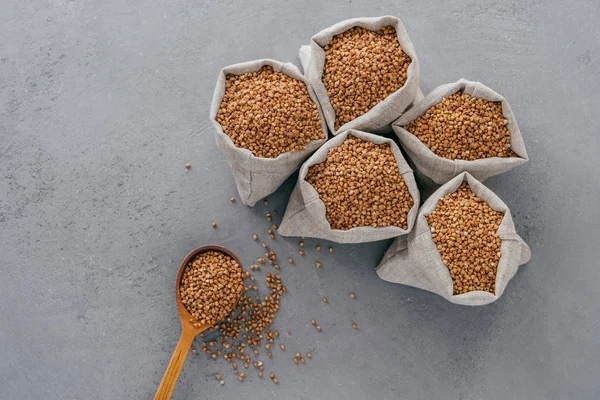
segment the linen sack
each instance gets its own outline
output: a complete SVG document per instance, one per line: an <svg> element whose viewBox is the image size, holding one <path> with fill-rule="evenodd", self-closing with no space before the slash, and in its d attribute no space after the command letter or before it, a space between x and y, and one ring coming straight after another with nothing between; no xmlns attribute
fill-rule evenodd
<svg viewBox="0 0 600 400"><path fill-rule="evenodd" d="M278 233L283 236L303 236L324 239L340 243L359 243L376 241L406 235L413 227L418 211L420 200L420 195L411 169L403 157L399 148L392 140L376 135L355 130L349 130L328 141L325 145L320 148L304 163L300 169L298 181L291 195L282 221L278 229ZM326 218L326 207L315 188L305 180L309 167L322 162L326 160L329 149L334 148L342 144L349 135L378 144L389 144L398 165L398 169L414 201L414 205L407 214L407 230L395 226L379 227L363 226L344 230L332 229Z"/></svg>
<svg viewBox="0 0 600 400"><path fill-rule="evenodd" d="M385 254L376 270L379 277L387 281L412 286L435 293L454 303L464 305L483 305L496 301L503 293L509 280L515 275L519 266L528 262L532 256L529 247L516 232L510 210L507 206L498 196L467 172L463 172L442 186L430 197L426 200L420 209L417 217L415 227L409 234L394 241ZM497 270L495 288L495 294L484 291L473 291L453 296L453 283L448 268L443 264L441 256L433 240L431 231L426 218L435 208L440 198L450 193L455 192L464 181L468 183L472 191L493 209L505 213L497 232L502 242L500 249L501 255Z"/></svg>
<svg viewBox="0 0 600 400"><path fill-rule="evenodd" d="M304 73L315 92L323 110L327 124L331 132L336 135L346 130L351 129L366 131L382 131L389 130L391 123L399 117L413 102L416 96L423 96L419 89L419 62L413 45L400 19L392 16L384 16L380 17L348 19L323 30L312 37L310 45L301 47L299 51L299 57L303 65ZM339 130L335 130L335 112L330 102L327 90L321 80L325 62L325 52L323 48L337 35L346 31L353 27L362 27L368 30L375 31L385 26L391 26L395 28L401 48L412 60L407 71L407 79L404 86L384 99L366 113L353 120L342 125Z"/></svg>
<svg viewBox="0 0 600 400"><path fill-rule="evenodd" d="M290 63L283 63L269 58L236 64L225 67L220 71L213 97L210 112L210 118L215 129L215 135L217 146L225 156L231 169L242 203L249 206L254 206L256 202L272 193L318 148L326 142L328 133L323 114L314 92L304 76L300 72L297 67ZM310 97L317 106L321 122L323 138L309 142L304 150L283 153L275 158L267 158L257 157L248 149L236 147L230 137L223 130L221 126L215 119L225 93L226 75L231 74L238 75L258 71L264 66L271 66L275 72L279 72L306 83Z"/></svg>
<svg viewBox="0 0 600 400"><path fill-rule="evenodd" d="M517 122L508 102L505 98L480 82L475 82L461 79L456 82L440 86L435 89L422 100L414 104L414 106L393 123L392 127L404 149L420 173L439 184L443 184L463 172L468 172L476 178L483 181L489 177L503 173L528 161L528 155ZM413 120L422 115L430 108L460 90L474 97L501 103L503 116L508 121L507 127L510 132L510 142L511 148L519 157L494 157L470 161L464 160L452 160L438 156L414 135L404 128Z"/></svg>

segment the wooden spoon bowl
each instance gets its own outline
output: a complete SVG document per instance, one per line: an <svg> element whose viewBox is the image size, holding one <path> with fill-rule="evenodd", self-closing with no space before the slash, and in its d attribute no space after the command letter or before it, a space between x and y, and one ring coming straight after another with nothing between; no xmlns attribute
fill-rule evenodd
<svg viewBox="0 0 600 400"><path fill-rule="evenodd" d="M191 252L185 257L180 266L175 283L175 292L177 308L179 313L182 329L181 336L165 373L153 400L167 400L169 399L177 381L180 372L190 348L196 335L211 327L211 325L195 326L193 320L192 316L181 301L180 290L180 283L185 270L189 263L197 256L202 253L209 251L217 251L225 254L234 259L243 270L241 262L235 254L228 249L217 245L207 245L196 249Z"/></svg>

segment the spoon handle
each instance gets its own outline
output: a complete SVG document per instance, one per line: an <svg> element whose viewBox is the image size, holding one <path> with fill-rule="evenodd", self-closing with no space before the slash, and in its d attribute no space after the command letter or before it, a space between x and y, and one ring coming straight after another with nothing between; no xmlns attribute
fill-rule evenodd
<svg viewBox="0 0 600 400"><path fill-rule="evenodd" d="M184 327L183 327L181 336L172 356L169 364L156 393L154 400L169 400L170 398L187 355L194 339L197 333Z"/></svg>

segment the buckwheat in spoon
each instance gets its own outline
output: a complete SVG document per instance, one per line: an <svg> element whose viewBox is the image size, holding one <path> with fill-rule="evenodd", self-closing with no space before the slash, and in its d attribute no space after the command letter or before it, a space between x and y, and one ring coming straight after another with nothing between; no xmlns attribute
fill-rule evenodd
<svg viewBox="0 0 600 400"><path fill-rule="evenodd" d="M181 336L155 396L155 400L169 400L180 372L195 336L219 322L230 314L238 302L243 290L243 281L244 273L239 259L228 249L215 245L208 245L196 249L186 256L179 269L177 276L175 289L176 301L182 327Z"/></svg>

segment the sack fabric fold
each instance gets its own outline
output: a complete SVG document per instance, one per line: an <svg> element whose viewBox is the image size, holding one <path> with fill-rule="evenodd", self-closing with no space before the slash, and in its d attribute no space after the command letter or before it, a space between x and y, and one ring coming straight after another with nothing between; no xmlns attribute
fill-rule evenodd
<svg viewBox="0 0 600 400"><path fill-rule="evenodd" d="M396 134L403 148L419 172L438 184L444 184L463 172L468 172L477 179L483 181L489 177L503 173L528 161L528 155L515 117L508 102L505 98L480 82L475 82L462 79L456 82L440 86L435 89L422 100L414 104L411 108L392 124L392 128ZM519 157L494 157L470 161L464 160L452 160L438 156L414 135L403 127L426 112L430 108L459 90L474 97L501 103L503 116L508 121L507 127L510 132L510 140L511 148Z"/></svg>
<svg viewBox="0 0 600 400"><path fill-rule="evenodd" d="M295 65L268 59L261 59L237 64L226 67L220 71L210 109L210 118L215 129L215 135L217 146L225 156L231 169L242 203L252 207L256 202L272 193L317 149L325 143L328 135L327 126L320 106L316 96L310 85ZM283 153L275 158L265 158L257 157L248 149L236 147L231 139L223 130L221 126L215 119L225 93L226 76L230 74L237 75L258 71L264 66L271 66L274 72L282 73L305 83L310 97L316 105L321 119L321 127L323 134L323 138L309 142L304 150Z"/></svg>
<svg viewBox="0 0 600 400"><path fill-rule="evenodd" d="M387 281L412 286L435 293L454 303L464 305L483 305L496 301L503 293L509 281L516 273L519 266L528 262L531 257L530 248L516 232L511 213L508 207L497 195L468 173L464 172L442 186L430 197L425 201L418 214L414 228L409 234L394 241L385 254L376 270L379 277ZM467 182L474 194L486 202L492 209L504 213L498 232L501 242L501 255L496 275L495 294L484 291L473 291L458 295L453 295L453 283L448 268L443 264L441 256L434 241L426 218L435 208L440 198L456 191L463 182Z"/></svg>
<svg viewBox="0 0 600 400"><path fill-rule="evenodd" d="M413 45L400 19L392 16L384 16L380 17L348 19L323 30L312 37L310 45L300 47L299 56L304 69L304 73L314 90L321 105L328 126L333 135L352 129L372 132L389 130L391 123L395 120L414 102L416 97L422 96L419 87L419 62ZM327 90L322 81L322 77L325 61L325 52L323 48L336 36L354 27L362 27L368 30L375 31L385 26L391 26L395 28L401 48L412 60L407 71L407 79L403 87L390 95L376 105L366 113L344 124L336 131L335 126L335 112L330 102Z"/></svg>
<svg viewBox="0 0 600 400"><path fill-rule="evenodd" d="M301 236L324 239L340 243L358 243L369 242L392 238L407 234L413 227L418 211L420 201L419 192L412 170L404 159L400 150L393 140L372 134L355 130L349 130L330 140L313 154L302 166L299 173L298 181L291 195L282 221L278 229L278 233L283 236ZM310 167L326 160L329 149L337 147L345 141L349 135L378 144L389 144L398 165L398 169L415 203L407 215L407 230L395 226L379 227L363 226L344 230L332 229L326 218L326 207L313 186L305 180L307 174Z"/></svg>

